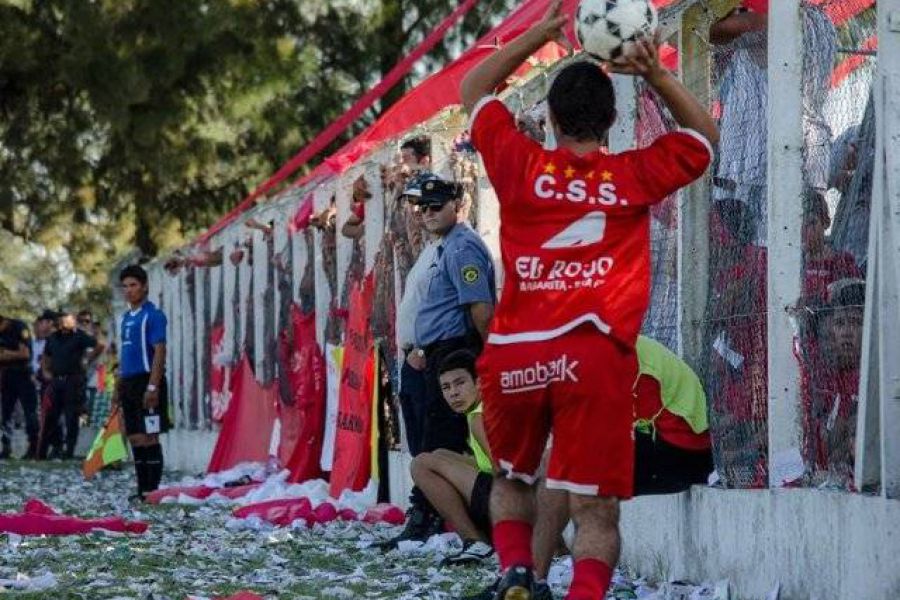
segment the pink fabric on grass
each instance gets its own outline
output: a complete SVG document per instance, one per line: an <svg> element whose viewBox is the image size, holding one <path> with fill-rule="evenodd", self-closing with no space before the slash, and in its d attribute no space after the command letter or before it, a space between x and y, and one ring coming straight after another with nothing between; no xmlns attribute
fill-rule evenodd
<svg viewBox="0 0 900 600"><path fill-rule="evenodd" d="M142 534L149 528L148 523L127 521L120 517L91 518L87 519L59 514L44 502L36 499L30 499L24 504L22 513L6 513L0 514L0 532L22 535L71 535L89 533L94 530L101 529L110 531Z"/></svg>

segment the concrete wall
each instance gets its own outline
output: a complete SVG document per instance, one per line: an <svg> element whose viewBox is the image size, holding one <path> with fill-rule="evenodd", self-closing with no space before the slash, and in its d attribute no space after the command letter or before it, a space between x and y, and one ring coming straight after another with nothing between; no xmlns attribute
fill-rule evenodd
<svg viewBox="0 0 900 600"><path fill-rule="evenodd" d="M161 436L166 470L179 471L189 475L204 474L218 437L218 430L185 430L175 429Z"/></svg>
<svg viewBox="0 0 900 600"><path fill-rule="evenodd" d="M876 497L811 489L731 490L698 487L681 494L637 498L622 504L623 553L621 563L654 581L683 580L694 582L730 580L733 599L763 599L780 584L782 600L900 600L900 502ZM406 507L409 491L408 456L392 451L389 458L392 503Z"/></svg>
<svg viewBox="0 0 900 600"><path fill-rule="evenodd" d="M737 598L763 598L780 583L782 600L836 600L840 599L893 600L900 598L900 502L846 493L807 489L740 491L697 487L685 494L638 498L623 505L623 563L648 576L696 581L730 579Z"/></svg>

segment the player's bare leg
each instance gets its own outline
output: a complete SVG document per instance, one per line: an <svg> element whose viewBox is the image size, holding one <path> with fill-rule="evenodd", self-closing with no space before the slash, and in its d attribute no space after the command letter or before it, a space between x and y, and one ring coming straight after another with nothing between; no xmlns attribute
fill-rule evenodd
<svg viewBox="0 0 900 600"><path fill-rule="evenodd" d="M595 497L569 494L569 506L576 528L576 533L573 551L574 567L573 579L566 600L593 600L603 597L610 584L613 569L617 562L620 551L619 516L619 501L615 498Z"/></svg>
<svg viewBox="0 0 900 600"><path fill-rule="evenodd" d="M542 482L538 487L536 505L537 514L535 523L532 547L535 565L535 576L538 581L546 580L553 557L558 546L561 534L569 518L569 506L568 493L564 491L547 489Z"/></svg>

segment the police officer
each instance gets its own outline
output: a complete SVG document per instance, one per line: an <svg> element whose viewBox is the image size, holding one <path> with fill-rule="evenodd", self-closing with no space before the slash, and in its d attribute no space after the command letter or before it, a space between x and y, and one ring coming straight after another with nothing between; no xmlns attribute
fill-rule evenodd
<svg viewBox="0 0 900 600"><path fill-rule="evenodd" d="M425 374L426 414L421 450L428 452L443 448L460 453L467 452L468 429L465 415L455 414L443 399L438 379L438 367L445 355L464 348L478 354L486 337L496 298L494 267L489 251L477 233L466 223L458 221L457 213L462 199L462 189L459 184L441 179L435 176L421 183L421 195L416 203L422 213L425 228L437 239L434 257L428 268L427 289L415 319L415 346L406 357L410 367ZM422 493L416 488L411 497L411 505L405 530L387 545L403 540L426 539L429 534L441 531L440 518L430 506Z"/></svg>
<svg viewBox="0 0 900 600"><path fill-rule="evenodd" d="M42 361L44 370L50 376L50 407L45 422L45 435L41 442L41 456L46 455L46 444L57 438L61 419L65 419L65 432L63 458L73 458L78 436L80 414L84 409L85 362L93 361L103 350L104 346L93 337L76 328L76 319L74 313L64 311L59 320L59 329L50 336L45 347Z"/></svg>
<svg viewBox="0 0 900 600"><path fill-rule="evenodd" d="M2 448L0 458L10 458L12 451L12 419L17 400L21 403L25 417L29 446L24 458L35 458L39 428L37 416L37 397L32 375L31 359L32 355L31 335L25 323L0 315L0 398L2 398Z"/></svg>
<svg viewBox="0 0 900 600"><path fill-rule="evenodd" d="M113 403L121 406L126 432L132 448L138 489L132 500L142 501L145 494L158 488L163 470L163 456L158 434L168 431L168 403L165 373L166 335L167 318L148 298L148 275L140 265L129 265L119 275L125 299L129 307L120 321L119 368Z"/></svg>

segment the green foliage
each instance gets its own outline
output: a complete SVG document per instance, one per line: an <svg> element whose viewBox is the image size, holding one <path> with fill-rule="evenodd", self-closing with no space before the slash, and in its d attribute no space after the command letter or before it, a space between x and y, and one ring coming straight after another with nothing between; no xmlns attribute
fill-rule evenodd
<svg viewBox="0 0 900 600"><path fill-rule="evenodd" d="M148 256L173 249L203 230L285 162L372 85L456 6L454 2L393 0L0 0L0 227L22 241L44 245L50 253L64 249L72 259L82 300L100 297L110 263L136 246ZM423 76L482 33L514 4L511 0L484 1L427 60L417 74ZM346 135L355 133L406 90L408 78ZM25 305L14 298L0 298L3 304Z"/></svg>

